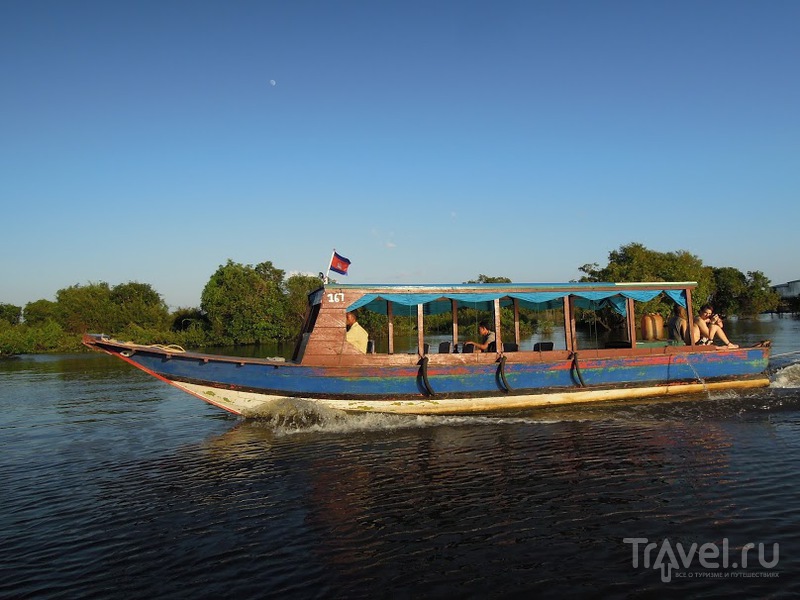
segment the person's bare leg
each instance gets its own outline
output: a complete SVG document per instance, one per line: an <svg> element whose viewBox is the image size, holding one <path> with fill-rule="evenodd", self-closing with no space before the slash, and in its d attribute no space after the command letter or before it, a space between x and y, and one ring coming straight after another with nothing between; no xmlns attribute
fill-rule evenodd
<svg viewBox="0 0 800 600"><path fill-rule="evenodd" d="M716 338L722 341L727 347L734 348L738 348L738 346L730 342L722 328L715 324L709 325L709 339L713 340Z"/></svg>

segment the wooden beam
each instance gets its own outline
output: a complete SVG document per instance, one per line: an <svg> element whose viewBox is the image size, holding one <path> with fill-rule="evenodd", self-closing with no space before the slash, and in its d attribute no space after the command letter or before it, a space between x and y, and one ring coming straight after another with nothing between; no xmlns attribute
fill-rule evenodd
<svg viewBox="0 0 800 600"><path fill-rule="evenodd" d="M576 348L576 330L574 314L574 306L572 300L572 296L567 295L563 299L564 326L565 332L566 351L573 352Z"/></svg>
<svg viewBox="0 0 800 600"><path fill-rule="evenodd" d="M636 348L636 327L635 306L633 298L626 298L627 326L627 331L628 339L631 344L631 348Z"/></svg>
<svg viewBox="0 0 800 600"><path fill-rule="evenodd" d="M393 303L388 301L387 302L388 333L388 351L389 355L394 354L394 335L393 312Z"/></svg>
<svg viewBox="0 0 800 600"><path fill-rule="evenodd" d="M494 328L496 340L496 352L501 353L502 351L501 332L500 303L500 299L498 298L493 301L494 315Z"/></svg>
<svg viewBox="0 0 800 600"><path fill-rule="evenodd" d="M687 307L687 326L686 339L684 340L687 345L692 345L693 312L692 293L691 288L686 288L685 290Z"/></svg>
<svg viewBox="0 0 800 600"><path fill-rule="evenodd" d="M457 311L458 307L458 300L451 300L452 320L452 338L453 352L457 346L458 342L458 315Z"/></svg>
<svg viewBox="0 0 800 600"><path fill-rule="evenodd" d="M421 357L425 354L424 349L424 332L423 309L423 305L418 303L417 308L417 318L418 340L418 353Z"/></svg>

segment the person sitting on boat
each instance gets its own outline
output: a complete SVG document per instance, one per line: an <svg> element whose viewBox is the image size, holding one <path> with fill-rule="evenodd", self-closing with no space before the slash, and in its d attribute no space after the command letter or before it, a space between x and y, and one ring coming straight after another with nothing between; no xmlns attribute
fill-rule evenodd
<svg viewBox="0 0 800 600"><path fill-rule="evenodd" d="M720 340L729 348L738 348L738 345L731 343L727 337L723 329L723 322L719 315L715 314L711 305L706 304L701 307L699 314L694 320L692 328L692 342L696 345L709 345L714 343L715 338Z"/></svg>
<svg viewBox="0 0 800 600"><path fill-rule="evenodd" d="M686 309L682 306L676 303L673 308L673 312L667 323L667 327L669 339L676 345L682 345L686 344L688 325L688 319Z"/></svg>
<svg viewBox="0 0 800 600"><path fill-rule="evenodd" d="M489 329L487 324L483 321L479 323L478 328L479 332L482 337L481 343L470 341L465 342L464 345L471 345L479 349L484 352L487 351L490 344L496 341L495 333Z"/></svg>
<svg viewBox="0 0 800 600"><path fill-rule="evenodd" d="M346 336L346 340L358 350L362 353L366 354L367 350L369 336L365 329L358 323L357 318L354 312L346 312L346 327L347 331Z"/></svg>

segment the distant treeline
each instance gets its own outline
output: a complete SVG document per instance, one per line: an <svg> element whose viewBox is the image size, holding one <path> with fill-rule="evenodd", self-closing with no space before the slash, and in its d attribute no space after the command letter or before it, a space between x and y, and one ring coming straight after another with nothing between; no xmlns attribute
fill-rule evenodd
<svg viewBox="0 0 800 600"><path fill-rule="evenodd" d="M301 329L306 310L308 294L320 286L320 278L307 275L288 276L269 261L252 266L229 261L212 275L202 292L200 307L169 310L161 295L149 284L132 282L111 286L105 282L76 285L57 291L55 301L37 300L22 307L0 303L0 355L81 350L80 337L85 332L101 333L146 344L158 343L177 344L190 348L225 345L244 345L292 340ZM699 258L685 251L660 253L634 243L610 252L608 265L602 268L595 264L584 265L582 281L698 281L694 296L695 309L709 301L721 315L747 317L778 309L781 300L761 271L743 273L732 267L706 267ZM552 315L541 318L525 313L522 324L524 336L542 327L550 327ZM361 321L376 337L385 329L382 316L364 314ZM668 315L671 306L659 298L636 309ZM426 319L426 333L448 330L450 317ZM470 313L463 321L466 335L472 334L470 328L482 315ZM474 282L512 282L504 277L480 275ZM399 320L395 332L415 327L415 319ZM503 314L503 326L512 317ZM797 300L791 310L798 311Z"/></svg>
<svg viewBox="0 0 800 600"><path fill-rule="evenodd" d="M286 279L284 271L266 262L254 266L235 263L229 260L214 273L203 289L200 308L179 308L171 313L162 297L150 284L133 282L111 286L105 282L76 285L58 290L55 301L39 300L28 303L24 308L0 303L0 354L77 351L81 349L80 338L84 332L103 333L119 338L146 344L162 343L194 348L222 345L245 345L288 340L295 336L302 326L309 293L321 285L320 278L306 275L292 275Z"/></svg>

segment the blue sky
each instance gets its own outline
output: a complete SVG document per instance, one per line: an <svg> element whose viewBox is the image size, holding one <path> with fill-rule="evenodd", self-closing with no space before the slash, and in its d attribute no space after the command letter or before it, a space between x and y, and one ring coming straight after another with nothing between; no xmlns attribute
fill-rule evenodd
<svg viewBox="0 0 800 600"><path fill-rule="evenodd" d="M510 277L514 281L568 281L587 263L606 264L609 252L634 241L661 252L687 250L712 266L761 271L776 284L799 278L800 104L800 1L621 2L263 1L54 2L6 0L0 7L0 301L19 305L54 296L61 287L98 281L150 283L172 307L199 305L202 289L217 267L229 259L249 265L268 260L288 273L325 270L333 247L352 261L348 282L405 283L462 282L482 274Z"/></svg>

